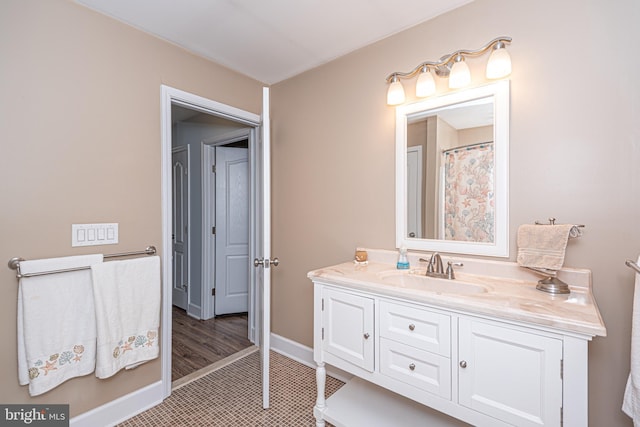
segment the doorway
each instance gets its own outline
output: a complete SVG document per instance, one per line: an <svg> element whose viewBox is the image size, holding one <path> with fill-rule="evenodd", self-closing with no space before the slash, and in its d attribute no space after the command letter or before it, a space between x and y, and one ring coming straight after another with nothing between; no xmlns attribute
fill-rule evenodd
<svg viewBox="0 0 640 427"><path fill-rule="evenodd" d="M249 140L252 130L244 125L200 111L172 104L172 223L173 255L172 364L172 383L251 345L248 318L250 312L249 295L249 197L250 189ZM229 341L229 345L222 345L223 338Z"/></svg>
<svg viewBox="0 0 640 427"><path fill-rule="evenodd" d="M233 130L244 129L248 137L248 152L251 188L250 193L250 216L249 259L267 260L269 253L265 237L264 206L269 206L263 202L266 194L263 183L268 171L268 153L264 147L268 147L268 128L261 126L269 121L267 115L263 121L260 116L162 85L162 139L163 249L163 278L162 341L171 344L172 290L173 266L171 249L173 245L171 229L173 220L172 204L171 147L177 129L173 126L178 113L172 114L173 107L180 107L181 112L196 115L231 126ZM246 269L250 278L247 329L245 333L252 342L260 346L263 354L268 355L268 321L262 321L268 313L268 298L263 295L268 285L265 268L255 268L247 264ZM187 308L191 317L201 318L211 301L211 288L203 285L203 261L199 266L192 263L186 268L188 279L186 289L188 301ZM192 210L186 226L190 232L189 251L193 260L203 260L192 255L195 250L206 251L202 236L207 234L194 232L194 228L203 226L202 218L195 218L204 211L200 207ZM162 349L162 379L161 384L163 396L168 397L171 393L171 345L165 345ZM190 197L200 193L203 181L193 178L189 191ZM195 176L194 170L204 167L202 161L190 162L188 172ZM263 367L263 387L268 384L268 370ZM201 136L198 140L201 145L195 151L201 155L205 138ZM267 101L263 105L268 107L268 89L263 89L263 95ZM196 288L195 283L201 284L199 293Z"/></svg>

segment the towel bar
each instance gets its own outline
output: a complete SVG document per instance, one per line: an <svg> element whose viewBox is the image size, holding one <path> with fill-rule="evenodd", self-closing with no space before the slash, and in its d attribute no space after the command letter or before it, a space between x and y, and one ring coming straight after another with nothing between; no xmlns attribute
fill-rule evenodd
<svg viewBox="0 0 640 427"><path fill-rule="evenodd" d="M626 260L625 262L626 266L630 267L638 273L640 274L640 266L635 262L631 260Z"/></svg>
<svg viewBox="0 0 640 427"><path fill-rule="evenodd" d="M35 273L22 274L20 270L20 262L26 260L19 257L15 257L10 259L8 263L9 268L16 270L16 276L17 278L38 276L43 275L66 272L77 271L91 268L89 267L79 267L75 268L46 271ZM104 258L125 257L139 255L154 255L156 252L156 246L148 246L144 251L136 251L104 255Z"/></svg>
<svg viewBox="0 0 640 427"><path fill-rule="evenodd" d="M541 222L536 220L534 223L536 225L555 225L556 219L557 218L551 217L548 219L549 223L547 224L545 224ZM575 227L584 228L585 228L585 225L583 224L575 224Z"/></svg>

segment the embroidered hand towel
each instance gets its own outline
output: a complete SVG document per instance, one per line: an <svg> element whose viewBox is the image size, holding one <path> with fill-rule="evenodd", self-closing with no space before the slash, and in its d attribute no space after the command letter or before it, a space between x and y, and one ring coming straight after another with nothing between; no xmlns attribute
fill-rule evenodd
<svg viewBox="0 0 640 427"><path fill-rule="evenodd" d="M636 273L635 278L635 285L632 315L631 357L630 374L629 374L624 395L622 409L628 416L632 418L635 426L640 426L640 274ZM640 256L637 261L640 263Z"/></svg>
<svg viewBox="0 0 640 427"><path fill-rule="evenodd" d="M92 273L96 312L97 338L96 373L97 378L107 378L112 376L123 368L132 368L144 362L154 359L159 356L158 333L160 314L160 260L157 256L119 261L114 261L92 266Z"/></svg>
<svg viewBox="0 0 640 427"><path fill-rule="evenodd" d="M517 262L520 266L546 269L559 271L563 266L566 248L569 237L573 235L580 230L573 225L569 224L549 225L536 225L524 224L519 227L517 238L518 251L517 256Z"/></svg>
<svg viewBox="0 0 640 427"><path fill-rule="evenodd" d="M29 385L29 394L34 396L47 392L68 379L89 374L94 371L95 365L96 337L95 312L90 269L77 271L56 273L38 276L21 278L19 283L18 298L18 359L19 381L21 385ZM103 255L88 255L27 261L20 262L20 271L24 274L80 267L88 267L93 264L102 263Z"/></svg>

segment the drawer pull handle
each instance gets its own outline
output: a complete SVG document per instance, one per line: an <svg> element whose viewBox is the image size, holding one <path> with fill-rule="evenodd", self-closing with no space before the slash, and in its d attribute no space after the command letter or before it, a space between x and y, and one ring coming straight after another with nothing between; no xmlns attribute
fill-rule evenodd
<svg viewBox="0 0 640 427"><path fill-rule="evenodd" d="M460 361L459 366L462 368L466 368L467 366L467 362L465 360L461 360L463 361Z"/></svg>
<svg viewBox="0 0 640 427"><path fill-rule="evenodd" d="M365 339L367 339L371 336L370 335L369 333L365 333L364 336Z"/></svg>
<svg viewBox="0 0 640 427"><path fill-rule="evenodd" d="M414 366L416 365L412 363L409 365L409 369L412 371L414 371L416 366Z"/></svg>
<svg viewBox="0 0 640 427"><path fill-rule="evenodd" d="M409 326L409 330L412 331L414 331L415 327L415 326L414 324L410 324Z"/></svg>

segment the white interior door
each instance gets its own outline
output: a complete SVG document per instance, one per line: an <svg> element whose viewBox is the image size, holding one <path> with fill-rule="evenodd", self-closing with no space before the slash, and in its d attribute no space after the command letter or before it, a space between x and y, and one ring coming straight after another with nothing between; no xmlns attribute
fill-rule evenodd
<svg viewBox="0 0 640 427"><path fill-rule="evenodd" d="M262 384L263 408L267 409L269 405L269 381L270 326L270 316L271 286L270 267L278 265L278 258L271 260L270 241L270 141L269 102L269 88L263 88L263 111L261 127L261 137L256 152L256 161L259 171L256 175L260 186L256 190L258 210L261 214L256 217L256 245L257 249L254 264L257 270L256 277L256 282L259 294L259 341L261 356Z"/></svg>
<svg viewBox="0 0 640 427"><path fill-rule="evenodd" d="M215 194L216 204L215 215L216 219L215 280L215 315L221 315L226 314L248 312L249 270L249 175L248 150L244 148L216 147L216 190Z"/></svg>
<svg viewBox="0 0 640 427"><path fill-rule="evenodd" d="M172 297L173 304L185 310L187 309L188 299L189 273L189 232L188 228L189 214L189 146L181 146L172 149L172 208L173 212L172 231L173 270Z"/></svg>

